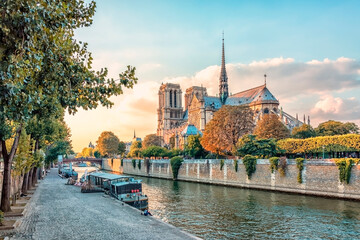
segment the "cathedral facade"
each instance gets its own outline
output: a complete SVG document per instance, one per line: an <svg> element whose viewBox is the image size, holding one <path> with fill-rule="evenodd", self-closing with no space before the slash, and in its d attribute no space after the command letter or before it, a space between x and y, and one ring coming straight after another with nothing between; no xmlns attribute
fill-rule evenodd
<svg viewBox="0 0 360 240"><path fill-rule="evenodd" d="M269 90L266 85L266 74L264 84L253 88L230 95L228 89L228 79L226 71L225 58L224 39L222 39L222 58L220 75L219 80L219 96L208 96L206 87L193 86L185 90L184 107L182 103L182 91L179 84L167 83L161 85L158 94L159 96L158 121L157 135L162 137L164 146L171 144L180 149L186 142L187 136L191 135L200 134L204 131L206 125L212 118L215 112L220 109L223 105L230 105L234 106L243 105L250 107L254 111L255 119L255 123L264 114L276 114L283 123L290 129L303 124L304 123L284 112L279 107L279 102Z"/></svg>

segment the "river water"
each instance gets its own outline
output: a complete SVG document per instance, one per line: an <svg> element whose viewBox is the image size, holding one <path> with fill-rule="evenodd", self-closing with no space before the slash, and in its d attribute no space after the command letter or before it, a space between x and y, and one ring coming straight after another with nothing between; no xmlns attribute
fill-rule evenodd
<svg viewBox="0 0 360 240"><path fill-rule="evenodd" d="M135 177L143 180L143 192L149 196L149 207L152 214L156 217L173 225L204 239L328 239L360 239L360 202L357 202L272 192L236 188L196 183L175 181L142 177Z"/></svg>

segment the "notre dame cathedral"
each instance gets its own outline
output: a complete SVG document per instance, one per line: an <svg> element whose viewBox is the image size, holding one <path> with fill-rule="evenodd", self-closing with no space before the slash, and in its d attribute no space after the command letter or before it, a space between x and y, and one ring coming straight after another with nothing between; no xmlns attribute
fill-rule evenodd
<svg viewBox="0 0 360 240"><path fill-rule="evenodd" d="M212 118L214 113L224 105L233 105L231 106L244 105L248 106L255 112L255 124L262 114L276 114L283 123L290 129L305 123L305 115L303 122L299 121L297 116L295 118L279 109L279 102L268 89L266 85L266 75L264 75L265 79L264 85L259 86L230 95L228 89L228 80L225 63L225 58L224 39L222 39L222 60L219 81L219 96L208 96L206 87L193 86L187 89L185 93L185 101L183 109L182 96L182 91L179 84L166 83L161 85L159 91L159 107L157 111L158 115L158 122L157 135L162 137L163 141L163 145L169 145L172 137L176 148L181 148L186 141L188 135L202 134L206 125ZM310 124L310 120L308 117L308 124Z"/></svg>

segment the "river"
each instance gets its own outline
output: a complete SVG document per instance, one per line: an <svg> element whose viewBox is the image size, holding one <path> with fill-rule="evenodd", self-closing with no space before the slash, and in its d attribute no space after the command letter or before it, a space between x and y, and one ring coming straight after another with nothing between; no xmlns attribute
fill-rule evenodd
<svg viewBox="0 0 360 240"><path fill-rule="evenodd" d="M360 239L360 202L347 201L334 199L271 192L236 188L196 183L175 181L142 177L135 177L143 180L143 192L149 196L149 207L152 214L156 217L173 225L204 239L328 239Z"/></svg>

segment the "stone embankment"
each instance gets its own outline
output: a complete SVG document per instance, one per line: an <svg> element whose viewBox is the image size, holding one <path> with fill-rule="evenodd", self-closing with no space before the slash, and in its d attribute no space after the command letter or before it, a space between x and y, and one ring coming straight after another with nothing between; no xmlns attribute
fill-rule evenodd
<svg viewBox="0 0 360 240"><path fill-rule="evenodd" d="M243 164L241 160L238 161L238 171L236 172L233 160L224 160L223 168L221 170L221 160L213 159L207 159L195 160L184 160L184 161L179 171L178 178L180 180L222 185L256 189L268 190L304 194L347 199L360 200L360 165L353 166L351 173L351 178L349 184L339 182L339 171L333 160L323 160L305 161L302 173L302 183L298 183L297 177L299 171L294 160L287 160L287 165L284 177L277 172L271 173L269 160L265 159L258 159L255 172L250 179L248 178ZM172 170L168 160L141 160L140 167L137 160L134 168L132 159L124 159L121 167L121 159L103 159L103 169L128 174L151 177L172 179Z"/></svg>
<svg viewBox="0 0 360 240"><path fill-rule="evenodd" d="M141 215L140 211L121 202L102 193L93 193L85 194L80 192L80 188L72 185L65 185L67 179L61 179L57 174L57 169L52 169L51 172L39 185L28 205L26 213L15 232L10 235L10 239L42 239L46 240L55 239L107 239L111 240L118 239L197 239L195 237L155 218Z"/></svg>

